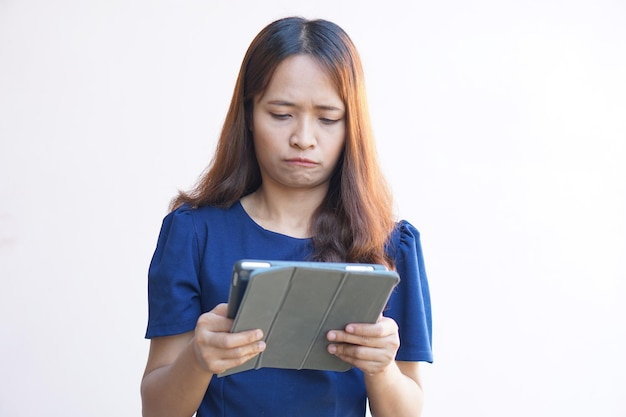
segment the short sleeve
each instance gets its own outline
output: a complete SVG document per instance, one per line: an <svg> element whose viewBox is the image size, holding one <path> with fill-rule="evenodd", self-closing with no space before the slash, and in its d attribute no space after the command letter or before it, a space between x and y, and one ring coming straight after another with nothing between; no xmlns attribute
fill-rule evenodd
<svg viewBox="0 0 626 417"><path fill-rule="evenodd" d="M396 269L400 277L400 281L390 298L385 314L395 320L399 326L400 340L401 344L395 359L402 361L433 361L432 346L432 321L430 291L427 279L419 233L417 229L407 221L403 220L398 223L390 241L389 253L395 260Z"/></svg>
<svg viewBox="0 0 626 417"><path fill-rule="evenodd" d="M193 330L201 313L201 306L199 276L200 261L198 243L191 210L184 208L179 208L169 214L164 218L154 253L148 270L148 300L149 314L146 338L179 334Z"/></svg>

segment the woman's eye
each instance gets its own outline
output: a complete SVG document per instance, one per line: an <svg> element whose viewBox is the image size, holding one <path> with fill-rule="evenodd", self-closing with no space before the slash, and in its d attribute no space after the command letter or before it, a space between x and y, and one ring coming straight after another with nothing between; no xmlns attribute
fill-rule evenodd
<svg viewBox="0 0 626 417"><path fill-rule="evenodd" d="M333 124L339 121L340 119L321 118L320 118L320 120L323 124L327 124L328 125Z"/></svg>
<svg viewBox="0 0 626 417"><path fill-rule="evenodd" d="M285 120L289 118L291 116L288 114L270 113L272 117L278 120Z"/></svg>

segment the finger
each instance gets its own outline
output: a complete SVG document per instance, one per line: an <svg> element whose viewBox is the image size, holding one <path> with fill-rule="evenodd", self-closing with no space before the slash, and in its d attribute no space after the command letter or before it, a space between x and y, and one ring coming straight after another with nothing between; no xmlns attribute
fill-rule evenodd
<svg viewBox="0 0 626 417"><path fill-rule="evenodd" d="M247 355L238 356L231 358L225 359L222 361L224 364L224 368L227 369L234 368L232 367L238 366L247 362L259 355L260 353L258 350Z"/></svg>
<svg viewBox="0 0 626 417"><path fill-rule="evenodd" d="M350 334L343 331L332 331L328 333L327 339L332 342L339 344L348 344L364 346L375 347L381 347L385 344L383 343L380 338L375 338L364 336Z"/></svg>
<svg viewBox="0 0 626 417"><path fill-rule="evenodd" d="M261 342L263 338L263 332L259 329L254 329L256 330L251 330L234 333L224 333L220 334L221 338L221 342L220 347L226 349L233 349L249 345L256 343Z"/></svg>
<svg viewBox="0 0 626 417"><path fill-rule="evenodd" d="M209 346L220 349L226 350L231 349L235 349L256 343L262 341L263 333L261 330L252 330L235 333L223 332L216 332L207 330L203 331L202 328L197 334L200 344L205 346Z"/></svg>
<svg viewBox="0 0 626 417"><path fill-rule="evenodd" d="M383 355L376 349L343 345L329 345L329 351L340 359L356 367L369 374L374 374L379 372L389 365L391 361L387 355Z"/></svg>
<svg viewBox="0 0 626 417"><path fill-rule="evenodd" d="M385 356L384 353L381 353L381 349L365 346L342 344L332 344L327 347L329 352L343 359L348 359L352 361L357 360L378 362L384 360Z"/></svg>
<svg viewBox="0 0 626 417"><path fill-rule="evenodd" d="M245 346L226 350L210 348L201 351L200 355L205 366L211 373L220 373L226 370L242 364L250 360L265 350L265 343L261 341Z"/></svg>
<svg viewBox="0 0 626 417"><path fill-rule="evenodd" d="M382 348L345 344L330 344L328 348L329 353L333 354L343 360L361 369L366 372L377 372L386 367L395 360L397 349L396 345L390 344Z"/></svg>
<svg viewBox="0 0 626 417"><path fill-rule="evenodd" d="M330 342L337 343L349 344L381 348L391 344L392 345L399 343L399 337L397 333L379 336L368 336L357 334L353 334L338 330L328 331L327 338ZM378 334L375 331L368 334Z"/></svg>
<svg viewBox="0 0 626 417"><path fill-rule="evenodd" d="M201 327L195 331L194 343L196 352L203 360L203 362L211 367L223 360L251 357L265 350L266 343L262 340L264 333L260 330L253 330L235 333L225 332L214 332Z"/></svg>
<svg viewBox="0 0 626 417"><path fill-rule="evenodd" d="M226 350L224 358L230 358L235 359L242 358L246 361L264 351L266 346L265 342L260 341Z"/></svg>
<svg viewBox="0 0 626 417"><path fill-rule="evenodd" d="M233 320L221 315L215 314L211 311L201 315L198 319L196 329L199 329L214 332L230 332L232 326Z"/></svg>
<svg viewBox="0 0 626 417"><path fill-rule="evenodd" d="M253 343L226 349L208 349L206 352L214 357L224 361L239 361L244 362L264 351L266 346L264 341L259 341Z"/></svg>
<svg viewBox="0 0 626 417"><path fill-rule="evenodd" d="M348 324L345 328L346 333L368 337L383 337L397 333L398 329L397 323L391 318L380 316L376 323L354 323Z"/></svg>

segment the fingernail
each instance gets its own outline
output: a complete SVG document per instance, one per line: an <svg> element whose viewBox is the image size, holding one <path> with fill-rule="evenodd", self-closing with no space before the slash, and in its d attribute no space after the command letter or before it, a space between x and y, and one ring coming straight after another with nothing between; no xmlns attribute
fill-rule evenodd
<svg viewBox="0 0 626 417"><path fill-rule="evenodd" d="M336 333L332 331L330 331L327 336L328 340L332 341L336 339Z"/></svg>
<svg viewBox="0 0 626 417"><path fill-rule="evenodd" d="M354 327L352 325L348 325L346 328L346 332L351 333L355 332L354 331Z"/></svg>
<svg viewBox="0 0 626 417"><path fill-rule="evenodd" d="M338 348L334 345L329 345L328 348L329 353L333 354L336 353L337 349Z"/></svg>

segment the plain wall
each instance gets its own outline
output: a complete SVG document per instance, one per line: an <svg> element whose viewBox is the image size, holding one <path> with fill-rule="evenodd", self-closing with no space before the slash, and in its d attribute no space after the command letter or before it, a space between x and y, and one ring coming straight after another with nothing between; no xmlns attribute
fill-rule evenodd
<svg viewBox="0 0 626 417"><path fill-rule="evenodd" d="M146 272L169 200L179 189L191 187L210 159L228 105L241 59L253 36L271 20L291 14L332 19L350 33L364 60L372 116L382 164L396 196L398 216L410 220L421 232L433 299L435 363L423 366L426 395L425 416L585 416L622 417L626 415L625 235L626 187L626 2L602 0L558 1L387 1L383 2L299 1L232 2L222 1L22 1L0 0L0 416L140 416L139 384L149 345L143 338L147 317Z"/></svg>

